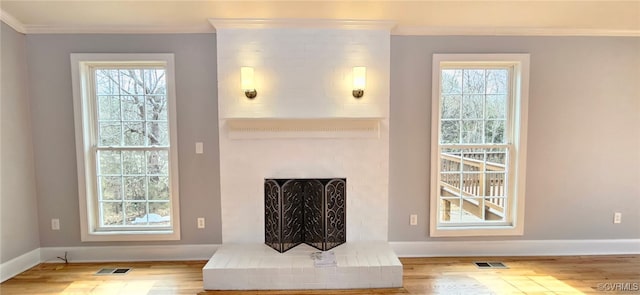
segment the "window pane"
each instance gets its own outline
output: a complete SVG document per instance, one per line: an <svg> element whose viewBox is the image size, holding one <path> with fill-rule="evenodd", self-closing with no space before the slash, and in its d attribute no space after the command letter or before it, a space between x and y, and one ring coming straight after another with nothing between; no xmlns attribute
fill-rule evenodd
<svg viewBox="0 0 640 295"><path fill-rule="evenodd" d="M463 160L463 171L480 171L484 161L484 149L472 149L464 152L462 162Z"/></svg>
<svg viewBox="0 0 640 295"><path fill-rule="evenodd" d="M149 200L169 200L169 178L164 176L152 176L148 177L149 189Z"/></svg>
<svg viewBox="0 0 640 295"><path fill-rule="evenodd" d="M147 216L147 202L125 202L126 225L146 225L148 219Z"/></svg>
<svg viewBox="0 0 640 295"><path fill-rule="evenodd" d="M169 146L169 138L168 123L164 122L159 122L155 121L153 122L147 122L147 133L148 131L147 137L149 146Z"/></svg>
<svg viewBox="0 0 640 295"><path fill-rule="evenodd" d="M119 151L98 151L99 167L99 174L104 175L119 175L121 172L121 155Z"/></svg>
<svg viewBox="0 0 640 295"><path fill-rule="evenodd" d="M462 191L474 196L483 196L484 194L482 193L480 189L481 189L480 182L481 184L480 177L481 173L462 173Z"/></svg>
<svg viewBox="0 0 640 295"><path fill-rule="evenodd" d="M506 119L507 99L507 95L486 95L486 118L491 119Z"/></svg>
<svg viewBox="0 0 640 295"><path fill-rule="evenodd" d="M145 133L144 128L145 124L141 122L124 122L123 134L124 142L124 146L144 146L144 135Z"/></svg>
<svg viewBox="0 0 640 295"><path fill-rule="evenodd" d="M505 166L507 158L507 149L502 148L504 149L490 149L487 153L487 160L488 164L492 164L494 170L497 171L504 171ZM495 170L495 169L499 169L500 170Z"/></svg>
<svg viewBox="0 0 640 295"><path fill-rule="evenodd" d="M99 95L119 95L119 85L118 70L97 69L96 72L96 93Z"/></svg>
<svg viewBox="0 0 640 295"><path fill-rule="evenodd" d="M461 212L460 199L448 198L450 199L445 199L441 200L440 205L440 212L439 216L440 218L440 222L459 222L460 220Z"/></svg>
<svg viewBox="0 0 640 295"><path fill-rule="evenodd" d="M105 176L101 176L103 177L99 177L99 183L101 195L101 200L122 200L122 181L121 177Z"/></svg>
<svg viewBox="0 0 640 295"><path fill-rule="evenodd" d="M462 143L470 143L479 144L483 143L483 134L482 129L483 121L477 120L470 121L462 121Z"/></svg>
<svg viewBox="0 0 640 295"><path fill-rule="evenodd" d="M448 153L443 151L441 158L441 171L444 172L456 171L460 171L460 167L461 163L460 154L452 153Z"/></svg>
<svg viewBox="0 0 640 295"><path fill-rule="evenodd" d="M441 116L444 119L460 119L460 115L461 95L442 95L442 103L441 107L442 111Z"/></svg>
<svg viewBox="0 0 640 295"><path fill-rule="evenodd" d="M149 220L150 224L157 225L169 225L171 218L170 206L168 202L150 202L149 205Z"/></svg>
<svg viewBox="0 0 640 295"><path fill-rule="evenodd" d="M120 99L116 96L98 96L98 106L99 110L98 115L98 121L110 120L114 120L119 121L120 119Z"/></svg>
<svg viewBox="0 0 640 295"><path fill-rule="evenodd" d="M463 72L463 93L468 94L485 94L485 70L465 69Z"/></svg>
<svg viewBox="0 0 640 295"><path fill-rule="evenodd" d="M146 120L152 120L156 121L158 120L163 121L167 121L167 101L166 96L147 96L146 103Z"/></svg>
<svg viewBox="0 0 640 295"><path fill-rule="evenodd" d="M502 173L498 172L494 173L495 172L488 172L485 174L486 190L486 196L497 196L501 197L506 196L505 191L505 187L506 175L503 171Z"/></svg>
<svg viewBox="0 0 640 295"><path fill-rule="evenodd" d="M452 143L459 143L460 122L456 120L457 121L442 121L441 139L441 143L445 144Z"/></svg>
<svg viewBox="0 0 640 295"><path fill-rule="evenodd" d="M120 84L121 94L125 95L143 94L143 83L142 70L134 69L123 69L119 71L120 79Z"/></svg>
<svg viewBox="0 0 640 295"><path fill-rule="evenodd" d="M483 209L483 198L462 198L461 202L462 208L461 213L461 217L460 221L463 222L470 223L482 221L484 220L483 215L484 214Z"/></svg>
<svg viewBox="0 0 640 295"><path fill-rule="evenodd" d="M130 200L146 200L146 192L145 177L131 176L124 176L125 194L125 199Z"/></svg>
<svg viewBox="0 0 640 295"><path fill-rule="evenodd" d="M462 98L462 119L482 119L484 114L483 106L484 96L482 95L464 95Z"/></svg>
<svg viewBox="0 0 640 295"><path fill-rule="evenodd" d="M121 143L121 123L99 123L99 131L98 140L100 146L119 146Z"/></svg>
<svg viewBox="0 0 640 295"><path fill-rule="evenodd" d="M146 156L147 154L147 174L152 175L159 175L168 176L169 168L169 156L168 151L147 151Z"/></svg>
<svg viewBox="0 0 640 295"><path fill-rule="evenodd" d="M144 151L123 151L122 154L123 161L122 165L124 169L124 175L140 175L145 173L144 169L146 165L145 166L145 162Z"/></svg>
<svg viewBox="0 0 640 295"><path fill-rule="evenodd" d="M166 94L166 86L165 69L146 69L144 72L145 94Z"/></svg>
<svg viewBox="0 0 640 295"><path fill-rule="evenodd" d="M509 71L506 69L490 69L486 71L486 77L487 81L486 85L486 94L508 94L508 81Z"/></svg>
<svg viewBox="0 0 640 295"><path fill-rule="evenodd" d="M129 121L144 120L144 96L122 96L122 105L123 113L122 120Z"/></svg>
<svg viewBox="0 0 640 295"><path fill-rule="evenodd" d="M441 79L441 93L446 94L462 94L462 70L457 70L449 69L447 70L442 70Z"/></svg>
<svg viewBox="0 0 640 295"><path fill-rule="evenodd" d="M485 198L485 220L494 221L505 221L505 216L506 200L505 198Z"/></svg>
<svg viewBox="0 0 640 295"><path fill-rule="evenodd" d="M505 143L506 139L504 135L506 122L503 120L489 120L485 122L485 143Z"/></svg>
<svg viewBox="0 0 640 295"><path fill-rule="evenodd" d="M122 207L122 203L102 202L101 205L102 209L101 213L103 225L107 226L112 225L120 225L124 224L124 217Z"/></svg>
<svg viewBox="0 0 640 295"><path fill-rule="evenodd" d="M460 184L461 186L460 177L460 173L441 173L441 190L442 188L441 195L444 196L459 196L461 191L460 190Z"/></svg>

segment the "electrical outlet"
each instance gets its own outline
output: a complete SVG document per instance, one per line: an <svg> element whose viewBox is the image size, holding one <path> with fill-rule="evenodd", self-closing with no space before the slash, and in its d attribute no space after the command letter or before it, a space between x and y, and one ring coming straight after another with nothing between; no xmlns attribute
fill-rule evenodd
<svg viewBox="0 0 640 295"><path fill-rule="evenodd" d="M51 229L54 230L60 230L60 223L58 218L54 218L52 219L51 220Z"/></svg>
<svg viewBox="0 0 640 295"><path fill-rule="evenodd" d="M204 229L205 227L205 218L201 217L199 218L197 218L197 228L200 229Z"/></svg>
<svg viewBox="0 0 640 295"><path fill-rule="evenodd" d="M417 225L418 221L417 220L417 214L411 214L410 217L410 225Z"/></svg>
<svg viewBox="0 0 640 295"><path fill-rule="evenodd" d="M616 224L620 224L621 222L621 213L619 212L615 212L614 215L614 219L613 223Z"/></svg>
<svg viewBox="0 0 640 295"><path fill-rule="evenodd" d="M201 142L196 142L195 145L195 153L198 154L203 154L204 150L203 152L203 143Z"/></svg>

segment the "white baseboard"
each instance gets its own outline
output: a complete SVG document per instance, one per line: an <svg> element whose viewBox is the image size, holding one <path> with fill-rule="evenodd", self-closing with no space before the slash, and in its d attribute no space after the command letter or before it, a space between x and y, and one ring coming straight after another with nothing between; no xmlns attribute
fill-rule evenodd
<svg viewBox="0 0 640 295"><path fill-rule="evenodd" d="M513 240L491 241L440 241L418 242L390 242L391 246L399 257L449 257L472 256L561 256L584 255L607 255L640 254L640 239L613 239L611 240Z"/></svg>
<svg viewBox="0 0 640 295"><path fill-rule="evenodd" d="M64 261L56 257L63 257L66 251L69 262L105 262L128 261L165 261L188 260L209 260L220 245L212 244L203 244L201 245L161 245L139 246L95 246L73 247L45 247L41 248L41 254L42 262L49 263L59 263Z"/></svg>
<svg viewBox="0 0 640 295"><path fill-rule="evenodd" d="M5 281L9 279L34 266L38 265L41 261L40 248L37 248L33 250L15 258L1 264L0 265L0 283Z"/></svg>

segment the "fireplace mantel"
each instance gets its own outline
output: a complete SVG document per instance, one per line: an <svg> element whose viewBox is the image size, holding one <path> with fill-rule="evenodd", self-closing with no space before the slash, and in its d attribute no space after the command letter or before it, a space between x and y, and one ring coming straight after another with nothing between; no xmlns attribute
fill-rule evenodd
<svg viewBox="0 0 640 295"><path fill-rule="evenodd" d="M302 138L379 138L380 129L380 125L384 118L380 117L334 117L330 118L231 118L223 119L226 129L229 138L234 139Z"/></svg>

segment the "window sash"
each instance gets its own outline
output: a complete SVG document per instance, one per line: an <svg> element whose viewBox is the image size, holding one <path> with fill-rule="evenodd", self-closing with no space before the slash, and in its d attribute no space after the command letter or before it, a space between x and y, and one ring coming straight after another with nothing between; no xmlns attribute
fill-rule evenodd
<svg viewBox="0 0 640 295"><path fill-rule="evenodd" d="M137 226L122 224L104 225L103 204L108 203L115 203L122 204L123 215L124 213L123 222L125 222L126 216L124 207L126 203L146 203L146 214L151 213L149 207L151 203L169 203L169 213L172 209L172 204L170 195L172 190L171 183L171 160L169 155L167 161L168 174L150 174L146 171L142 174L130 174L124 173L123 167L121 167L119 174L109 174L100 172L99 153L102 151L141 151L145 152L150 151L166 151L170 154L170 147L165 147L151 146L149 147L94 147L92 154L94 161L96 182L95 180L96 189L94 206L95 226L95 231L100 232L131 231L144 231L149 229L158 230L170 230L173 226L173 221L171 218L168 225L159 225L149 224ZM124 177L144 177L145 179L149 177L166 177L168 180L169 198L166 200L153 200L149 199L149 190L148 183L145 187L145 192L146 198L141 200L127 200L124 194L125 186L124 181ZM100 177L121 177L122 194L121 199L115 200L105 200L100 189ZM121 166L125 161L121 160Z"/></svg>
<svg viewBox="0 0 640 295"><path fill-rule="evenodd" d="M511 188L511 179L513 163L512 159L513 145L507 144L499 145L455 145L439 146L437 158L437 182L439 186L444 183L446 187L448 183L442 180L443 175L449 174L459 176L459 187L455 188L459 190L460 196L443 196L440 188L438 188L437 197L438 198L437 207L438 216L436 217L438 227L448 227L450 228L461 227L507 226L512 224L512 214L511 205L515 200L513 192ZM488 199L504 199L503 207L504 213L504 220L487 220L484 211L482 211L482 220L475 222L465 222L461 221L453 222L444 222L440 213L443 200L462 200L476 199L482 199L485 204ZM464 165L469 160L464 160L464 152L461 152L461 160L459 170L449 171L443 171L442 167L443 149L448 148L465 150L471 147L474 149L483 149L485 154L497 148L506 150L504 170L492 172L488 169L475 171L465 170ZM504 178L502 186L503 194L496 196L486 195L486 184L479 186L479 190L485 190L481 195L466 195L463 187L464 175L477 175L484 181L484 177L491 174L504 174ZM481 163L485 165L493 162L489 162L485 159L470 162ZM480 208L485 208L484 204ZM479 151L473 153L480 153Z"/></svg>

